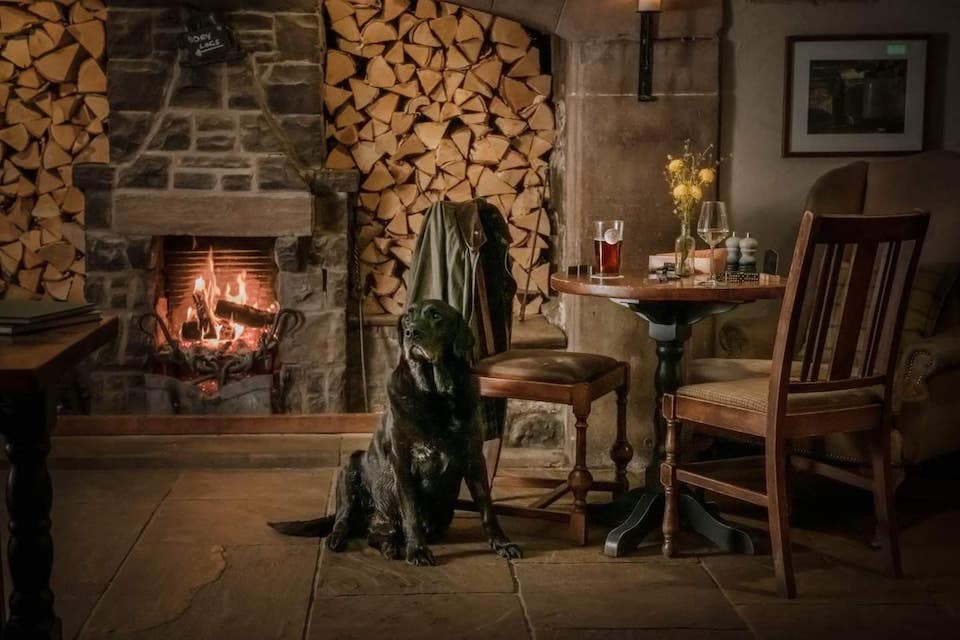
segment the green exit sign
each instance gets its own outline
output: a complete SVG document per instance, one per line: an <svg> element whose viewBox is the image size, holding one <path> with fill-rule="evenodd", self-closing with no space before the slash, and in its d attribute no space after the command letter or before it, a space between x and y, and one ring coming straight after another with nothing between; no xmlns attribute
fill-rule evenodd
<svg viewBox="0 0 960 640"><path fill-rule="evenodd" d="M908 51L907 50L907 44L903 43L890 43L886 45L886 54L889 56L906 56Z"/></svg>

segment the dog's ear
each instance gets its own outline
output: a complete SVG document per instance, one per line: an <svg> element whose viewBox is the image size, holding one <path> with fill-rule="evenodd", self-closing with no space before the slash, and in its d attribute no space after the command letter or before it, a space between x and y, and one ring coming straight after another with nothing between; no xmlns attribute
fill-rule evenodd
<svg viewBox="0 0 960 640"><path fill-rule="evenodd" d="M469 361L472 350L475 344L475 339L472 331L468 323L461 317L459 323L458 331L454 341L453 349L455 356L463 360Z"/></svg>

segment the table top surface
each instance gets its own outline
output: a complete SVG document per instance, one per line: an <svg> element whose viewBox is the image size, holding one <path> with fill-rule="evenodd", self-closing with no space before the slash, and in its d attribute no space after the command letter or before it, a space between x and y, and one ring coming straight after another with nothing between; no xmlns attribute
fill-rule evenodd
<svg viewBox="0 0 960 640"><path fill-rule="evenodd" d="M625 272L618 277L597 278L586 273L572 274L558 272L551 277L551 285L558 291L571 294L650 302L749 302L757 300L782 298L785 290L787 279L761 273L759 282L725 283L718 286L705 286L701 284L709 278L705 274L677 280L659 281L645 272Z"/></svg>
<svg viewBox="0 0 960 640"><path fill-rule="evenodd" d="M60 378L82 359L117 336L120 325L117 318L110 316L97 321L13 337L7 336L0 337L0 391L24 392L38 390Z"/></svg>

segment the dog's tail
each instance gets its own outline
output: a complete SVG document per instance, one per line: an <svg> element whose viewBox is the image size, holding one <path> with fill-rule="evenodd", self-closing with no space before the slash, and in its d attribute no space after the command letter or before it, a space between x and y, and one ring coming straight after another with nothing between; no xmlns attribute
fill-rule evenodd
<svg viewBox="0 0 960 640"><path fill-rule="evenodd" d="M324 537L330 534L333 528L335 516L331 515L322 518L303 521L273 522L268 522L268 525L280 533L288 536L307 537Z"/></svg>

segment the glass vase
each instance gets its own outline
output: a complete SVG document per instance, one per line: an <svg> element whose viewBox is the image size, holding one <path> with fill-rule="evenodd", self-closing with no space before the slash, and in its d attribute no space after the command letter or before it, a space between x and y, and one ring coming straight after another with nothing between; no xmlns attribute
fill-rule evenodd
<svg viewBox="0 0 960 640"><path fill-rule="evenodd" d="M681 222L681 233L675 240L675 270L677 275L681 277L693 276L694 272L694 262L695 240L690 234L690 221L686 219Z"/></svg>

